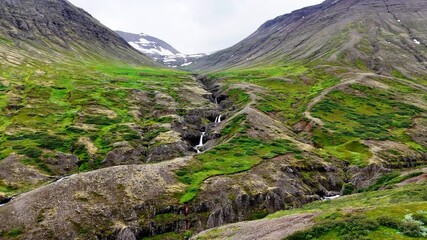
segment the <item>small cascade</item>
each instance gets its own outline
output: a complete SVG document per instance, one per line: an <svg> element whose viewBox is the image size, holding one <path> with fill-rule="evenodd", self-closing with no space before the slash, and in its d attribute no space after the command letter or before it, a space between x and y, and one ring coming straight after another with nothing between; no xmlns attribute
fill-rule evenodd
<svg viewBox="0 0 427 240"><path fill-rule="evenodd" d="M204 132L202 132L200 137L200 141L198 145L197 145L193 148L198 152L196 153L201 153L200 148L202 148L204 145L204 138L206 133Z"/></svg>
<svg viewBox="0 0 427 240"><path fill-rule="evenodd" d="M215 104L220 104L218 103L218 99L219 98L215 97Z"/></svg>
<svg viewBox="0 0 427 240"><path fill-rule="evenodd" d="M217 123L221 123L221 121L222 115L219 115Z"/></svg>
<svg viewBox="0 0 427 240"><path fill-rule="evenodd" d="M205 132L202 132L201 137L200 135L200 140L199 145L196 146L200 147L203 147L204 144L203 143L204 138L205 134Z"/></svg>

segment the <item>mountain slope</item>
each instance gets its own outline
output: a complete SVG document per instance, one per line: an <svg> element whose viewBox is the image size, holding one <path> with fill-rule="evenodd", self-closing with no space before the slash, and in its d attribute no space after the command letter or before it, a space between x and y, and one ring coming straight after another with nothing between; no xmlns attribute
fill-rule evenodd
<svg viewBox="0 0 427 240"><path fill-rule="evenodd" d="M199 76L188 73L112 61L109 53L97 60L80 62L73 53L62 63L45 64L55 53L25 65L0 65L0 160L0 238L40 239L186 239L197 232L229 223L264 218L268 213L298 208L321 199L362 192L369 193L334 201L338 208L328 212L329 204L315 203L312 210L320 212L319 224L334 224L325 237L333 236L349 223L351 227L344 237L356 236L352 231L360 230L365 234L391 234L398 237L396 225L384 230L377 217L390 217L390 209L400 211L391 220L402 220L409 207L412 214L425 207L425 184L382 193L376 190L396 187L412 182L425 182L425 170L419 169L427 164L427 113L426 80L419 63L402 65L379 61L378 68L369 68L364 59L375 59L376 52L353 50L335 57L322 53L334 45L340 50L345 37L331 40L327 34L310 43L319 51L299 49L294 55L293 48L285 48L273 55L266 50L268 43L255 41L246 47L260 55L253 62L231 63L226 58L208 70L230 67L225 71ZM341 0L310 8L313 16L338 10L337 6L365 6L337 12L347 17L318 18L318 25L347 25L346 20L369 15L372 10L387 18L390 14L369 0L355 1ZM232 226L225 233L216 228L204 238L222 237L230 232L250 239L265 234L283 234L292 220L301 229L319 223L310 221L312 214L276 220L265 231L263 219L257 225L263 231L257 231L245 223ZM359 214L348 214L347 203L361 205L362 211L374 209L375 217L361 220ZM284 36L273 38L263 30L264 39L280 41ZM334 34L346 36L348 30L332 29ZM308 28L306 34L316 36L319 29ZM424 7L418 2L406 1L420 7L415 11L424 12ZM414 14L413 8L405 11L400 8L399 13ZM301 234L307 238L314 234L309 230ZM394 208L377 210L378 204ZM289 52L291 59L285 59L282 51ZM17 46L9 45L10 49L24 51ZM275 21L263 26L268 30ZM360 54L360 61L351 61ZM380 51L382 57L391 53ZM374 32L363 36L378 36ZM402 56L411 60L413 55Z"/></svg>
<svg viewBox="0 0 427 240"><path fill-rule="evenodd" d="M172 68L185 67L190 65L207 54L183 54L178 51L170 45L162 40L142 33L140 34L136 34L128 33L120 31L116 31L120 36L136 49L150 57L154 60Z"/></svg>
<svg viewBox="0 0 427 240"><path fill-rule="evenodd" d="M115 33L101 24L84 11L63 0L19 0L15 1L0 1L0 113L0 204L10 200L12 196L22 193L69 175L110 166L161 161L193 153L190 139L199 137L198 127L186 122L178 122L182 115L198 115L197 108L208 109L214 114L216 106L203 97L208 93L189 74L165 68L134 49ZM181 129L174 125L186 126L187 132L185 136L180 136Z"/></svg>
<svg viewBox="0 0 427 240"><path fill-rule="evenodd" d="M328 0L318 5L305 8L276 18L263 24L260 28L249 37L232 47L208 56L202 59L191 67L196 70L216 70L276 63L287 60L310 62L330 62L340 65L347 65L370 69L378 72L390 73L392 66L405 72L418 73L422 75L426 73L426 66L427 12L427 1L372 0L355 1L351 0Z"/></svg>
<svg viewBox="0 0 427 240"><path fill-rule="evenodd" d="M136 49L144 53L153 58L159 58L170 55L179 54L179 51L178 51L170 45L162 40L142 33L140 34L136 34L128 33L120 31L116 31L117 35L118 34Z"/></svg>
<svg viewBox="0 0 427 240"><path fill-rule="evenodd" d="M104 26L83 10L76 7L65 0L57 0L53 1L47 0L38 1L32 0L22 0L12 1L2 0L0 6L0 37L1 44L0 51L9 64L19 64L23 58L41 60L46 62L70 60L90 60L105 61L112 60L133 63L156 65L154 62L129 46L125 41L112 31Z"/></svg>

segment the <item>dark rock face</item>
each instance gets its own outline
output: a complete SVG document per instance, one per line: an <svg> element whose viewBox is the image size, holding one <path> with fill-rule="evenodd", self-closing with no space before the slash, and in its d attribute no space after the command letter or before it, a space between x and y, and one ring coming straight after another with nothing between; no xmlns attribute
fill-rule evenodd
<svg viewBox="0 0 427 240"><path fill-rule="evenodd" d="M333 167L322 164L315 156L310 156L311 167L300 167L289 165L290 156L283 156L276 159L263 163L246 173L239 174L235 176L221 176L212 178L206 181L198 198L201 203L207 207L209 214L204 228L210 228L229 223L245 220L254 213L263 212L271 213L279 210L295 208L307 203L317 200L331 192L339 192L345 180L344 167ZM302 176L310 172L311 179Z"/></svg>
<svg viewBox="0 0 427 240"><path fill-rule="evenodd" d="M109 152L105 158L102 162L102 166L104 167L108 167L121 165L142 164L146 154L146 150L145 148L141 146L133 147L128 144L124 144L126 146L118 147Z"/></svg>
<svg viewBox="0 0 427 240"><path fill-rule="evenodd" d="M47 160L46 163L49 167L55 174L60 176L64 176L71 172L74 172L78 170L78 164L79 160L77 156L69 154L58 153L55 157L52 157Z"/></svg>
<svg viewBox="0 0 427 240"><path fill-rule="evenodd" d="M10 201L12 199L9 197L7 197L1 194L0 195L0 204L4 204Z"/></svg>
<svg viewBox="0 0 427 240"><path fill-rule="evenodd" d="M351 182L356 188L357 189L361 189L366 188L375 183L376 180L381 176L387 173L390 173L392 170L389 169L379 165L370 165L366 167L361 169L358 167L354 167L349 170L349 171L353 177L352 178Z"/></svg>
<svg viewBox="0 0 427 240"><path fill-rule="evenodd" d="M427 50L422 39L427 39L427 0L411 0L407 1L391 0L330 0L315 6L305 8L276 18L267 22L251 35L239 43L229 48L205 57L189 67L195 70L219 70L232 67L241 67L250 66L258 63L280 61L284 59L309 61L322 59L332 62L337 61L337 55L346 54L346 59L339 59L340 64L344 61L352 64L358 59L363 61L366 66L378 73L389 72L390 67L395 67L406 70L410 73L419 72L426 75ZM360 46L366 46L365 50Z"/></svg>
<svg viewBox="0 0 427 240"><path fill-rule="evenodd" d="M184 156L191 154L190 153L191 146L186 142L182 141L177 143L167 144L161 145L153 148L148 151L148 155L146 161L147 162L151 163L152 162L157 162L169 159L171 159Z"/></svg>
<svg viewBox="0 0 427 240"><path fill-rule="evenodd" d="M2 0L0 3L0 32L3 37L11 37L19 47L26 48L27 44L51 55L62 55L62 51L74 52L80 58L84 56L91 58L101 53L104 58L109 57L127 62L155 65L153 61L144 56L130 46L114 32L104 26L82 9L76 7L64 0ZM40 54L35 50L32 54Z"/></svg>

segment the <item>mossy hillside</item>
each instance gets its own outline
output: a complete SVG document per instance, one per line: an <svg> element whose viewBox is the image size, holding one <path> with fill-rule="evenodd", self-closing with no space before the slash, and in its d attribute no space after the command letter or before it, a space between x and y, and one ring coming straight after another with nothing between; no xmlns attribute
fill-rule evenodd
<svg viewBox="0 0 427 240"><path fill-rule="evenodd" d="M188 185L188 189L180 198L180 203L185 203L193 200L196 196L202 183L207 179L215 176L224 175L228 175L237 173L247 171L262 162L263 160L272 159L280 155L291 154L300 154L301 152L293 143L288 140L280 140L282 139L264 141L264 140L251 138L246 135L246 131L250 126L245 124L246 115L240 115L233 118L221 132L226 136L233 136L220 144L206 152L197 156L194 162L188 167L177 171L176 173L180 181Z"/></svg>
<svg viewBox="0 0 427 240"><path fill-rule="evenodd" d="M310 100L319 94L324 89L338 83L340 79L334 75L320 68L316 69L311 69L301 63L289 63L273 66L267 66L248 69L232 70L208 75L212 78L225 79L225 84L247 83L259 85L267 91L260 93L262 99L256 103L257 108L267 113L275 116L281 120L290 124L297 122L301 118L306 106Z"/></svg>
<svg viewBox="0 0 427 240"><path fill-rule="evenodd" d="M195 84L188 73L173 70L110 64L105 66L98 63L72 64L59 64L45 65L41 63L34 67L16 68L3 65L0 72L0 130L0 159L4 159L12 153L16 153L25 156L24 164L34 165L45 173L55 175L44 162L48 157L56 152L71 153L76 154L80 160L80 171L85 171L97 168L99 163L112 148L113 144L117 142L127 141L137 144L144 144L148 147L153 144L150 140L154 138L161 132L160 125L167 121L161 115L168 114L181 108L186 108L194 106L187 101L185 95L189 92L182 89L183 86ZM166 106L153 106L152 99L156 92L160 92L177 100L180 105L176 106L177 109ZM89 153L87 148L78 142L81 137L89 139L98 150L95 155ZM135 92L143 92L148 96L145 102L135 102L132 98ZM136 109L141 109L142 119L137 119L130 112ZM150 124L146 124L145 119L150 119ZM142 134L139 128L147 130ZM167 119L168 123L174 119ZM156 111L150 110L156 107Z"/></svg>
<svg viewBox="0 0 427 240"><path fill-rule="evenodd" d="M418 227L411 225L413 221L408 221L408 216L417 219L424 219L427 215L427 207L426 202L427 198L426 183L421 184L414 184L392 189L361 193L332 200L314 202L305 206L300 209L283 211L270 215L266 218L275 218L288 215L311 212L317 212L321 214L315 219L316 225L308 230L293 235L288 239L311 239L315 236L318 239L423 239L420 229L421 223ZM411 232L411 229L416 231Z"/></svg>
<svg viewBox="0 0 427 240"><path fill-rule="evenodd" d="M411 104L409 99L416 97L420 102L425 101L425 93L412 86L391 79L378 77L374 79L388 87L387 91L358 84L352 85L350 91L337 90L330 93L312 109L313 116L319 118L325 123L325 127L312 130L312 134L305 136L311 139L320 150L321 155L331 155L347 162L352 165L365 166L372 155L369 147L364 144L363 140L389 140L403 143L415 151L426 152L425 148L412 140L406 133L412 126L414 117L425 116L425 111L421 108ZM274 66L267 66L233 70L211 74L210 77L221 79L224 85L229 86L235 84L254 84L260 86L263 90L255 92L259 97L255 105L259 109L274 118L283 122L286 127L290 128L296 123L304 119L302 114L306 109L309 102L324 90L340 82L340 76L349 70L339 67L331 68L308 65L294 62L287 62ZM239 89L240 92L245 90Z"/></svg>
<svg viewBox="0 0 427 240"><path fill-rule="evenodd" d="M393 95L384 91L361 85L351 85L351 90L361 93L358 96L351 93L339 90L332 92L322 101L312 109L313 115L323 121L327 130L323 129L318 129L314 132L313 139L316 144L327 152L332 155L350 162L352 164L362 166L366 164L371 155L367 146L362 144L362 140L376 140L380 141L389 140L404 143L416 151L425 151L425 148L414 142L406 133L407 129L412 128L413 118L423 115L423 110L415 106L400 102L395 99Z"/></svg>

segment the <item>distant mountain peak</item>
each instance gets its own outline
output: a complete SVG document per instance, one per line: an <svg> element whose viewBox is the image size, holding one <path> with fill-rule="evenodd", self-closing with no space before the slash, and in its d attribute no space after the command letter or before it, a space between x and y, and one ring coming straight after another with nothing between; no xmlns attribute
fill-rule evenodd
<svg viewBox="0 0 427 240"><path fill-rule="evenodd" d="M129 33L121 31L115 31L133 47L139 51L150 57L154 60L172 68L186 67L194 63L197 59L201 57L206 56L206 54L183 54L166 42L158 38L149 35L144 33L137 34Z"/></svg>

